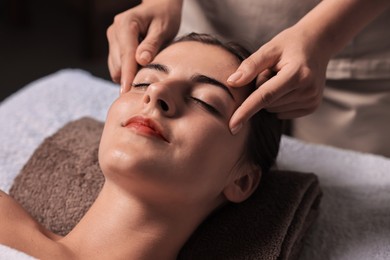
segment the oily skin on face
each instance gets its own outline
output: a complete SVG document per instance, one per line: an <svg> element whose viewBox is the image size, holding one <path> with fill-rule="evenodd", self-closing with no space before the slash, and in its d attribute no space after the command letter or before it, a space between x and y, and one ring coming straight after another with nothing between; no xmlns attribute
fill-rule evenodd
<svg viewBox="0 0 390 260"><path fill-rule="evenodd" d="M258 182L258 175L251 175L245 162L238 163L244 148L249 129L247 125L239 134L233 136L228 128L229 117L248 94L244 88L228 89L231 95L216 82L225 82L227 78L237 67L239 63L233 55L221 48L196 42L180 42L167 47L153 61L154 65L141 69L137 75L132 89L117 99L110 108L99 148L99 163L106 179L101 191L92 206L68 235L60 237L41 226L15 202L5 194L0 192L0 213L2 221L0 225L0 242L41 259L176 259L180 249L188 238L210 212L228 200L239 203L251 194ZM248 180L245 185L241 185L242 176Z"/></svg>
<svg viewBox="0 0 390 260"><path fill-rule="evenodd" d="M172 203L208 204L208 209L214 208L224 200L221 196L224 188L238 170L237 163L243 151L248 129L235 136L231 134L228 125L229 120L234 111L248 95L248 88L226 88L218 84L226 81L228 77L239 65L237 58L220 47L190 41L176 43L161 51L150 65L141 69L135 77L132 89L118 98L110 108L100 146L100 164L107 179L114 178L129 177L136 179L134 187L130 184L126 187L151 201L157 199L161 202ZM153 136L148 136L136 129L122 126L133 116L146 117L158 124L166 140Z"/></svg>

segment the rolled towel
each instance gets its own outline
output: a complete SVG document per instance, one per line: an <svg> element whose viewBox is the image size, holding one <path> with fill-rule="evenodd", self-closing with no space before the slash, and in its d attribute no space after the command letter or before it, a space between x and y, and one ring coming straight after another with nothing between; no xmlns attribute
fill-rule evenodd
<svg viewBox="0 0 390 260"><path fill-rule="evenodd" d="M178 259L296 259L299 255L304 235L317 216L321 197L321 192L317 177L311 173L305 173L275 170L263 176L259 187L249 199L239 204L230 203L211 215L200 225L181 250ZM45 139L43 143L38 147L15 180L11 188L10 193L32 216L48 229L60 235L66 235L79 221L94 201L104 182L104 178L98 164L98 149L100 138L103 128L103 123L90 118L83 118L67 124L52 136Z"/></svg>

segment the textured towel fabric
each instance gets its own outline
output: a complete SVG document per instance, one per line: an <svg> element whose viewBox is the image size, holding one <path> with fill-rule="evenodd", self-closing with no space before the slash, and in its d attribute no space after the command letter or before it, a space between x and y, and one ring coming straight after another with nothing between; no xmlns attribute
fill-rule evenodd
<svg viewBox="0 0 390 260"><path fill-rule="evenodd" d="M83 119L68 124L52 136L47 138L37 149L22 170L21 174L16 177L10 193L35 219L55 233L63 235L67 234L83 216L96 198L102 186L104 179L98 164L98 147L103 126L104 124L92 119Z"/></svg>
<svg viewBox="0 0 390 260"><path fill-rule="evenodd" d="M321 193L316 176L312 174L283 171L275 171L263 177L260 186L252 197L243 203L239 204L229 204L210 216L196 231L180 252L179 259L295 259L299 253L303 236L317 215ZM57 234L65 235L72 229L88 209L95 199L103 183L104 179L98 165L97 157L98 145L104 123L88 118L83 118L68 124L41 144L16 178L9 194L20 202L27 211L42 224Z"/></svg>

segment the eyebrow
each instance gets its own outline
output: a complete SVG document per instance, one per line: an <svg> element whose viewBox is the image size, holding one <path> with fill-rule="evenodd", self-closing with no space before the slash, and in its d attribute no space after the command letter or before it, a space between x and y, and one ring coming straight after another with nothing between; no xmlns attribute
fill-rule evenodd
<svg viewBox="0 0 390 260"><path fill-rule="evenodd" d="M215 79L204 75L199 74L192 76L192 81L196 83L204 83L219 87L223 89L233 100L235 100L234 97L226 85Z"/></svg>
<svg viewBox="0 0 390 260"><path fill-rule="evenodd" d="M141 68L142 69L147 68L145 69L150 69L159 71L163 72L167 74L170 72L169 68L165 65L153 63L149 63L151 64L148 64Z"/></svg>
<svg viewBox="0 0 390 260"><path fill-rule="evenodd" d="M195 74L190 80L196 83L203 83L212 85L218 87L222 89L234 100L235 100L234 96L233 96L228 87L219 81L211 77L205 75L199 74ZM150 69L160 71L164 73L169 74L170 70L166 65L154 63L150 63L143 67L142 69L147 68L145 69Z"/></svg>

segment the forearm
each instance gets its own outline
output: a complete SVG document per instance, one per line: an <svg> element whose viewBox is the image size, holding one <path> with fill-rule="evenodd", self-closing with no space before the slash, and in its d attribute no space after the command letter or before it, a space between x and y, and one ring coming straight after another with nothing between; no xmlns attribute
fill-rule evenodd
<svg viewBox="0 0 390 260"><path fill-rule="evenodd" d="M361 31L361 30L390 6L390 0L324 0L299 21L295 26L304 33L308 40L317 45L321 46L321 50L328 56L332 56L344 48L353 37Z"/></svg>

